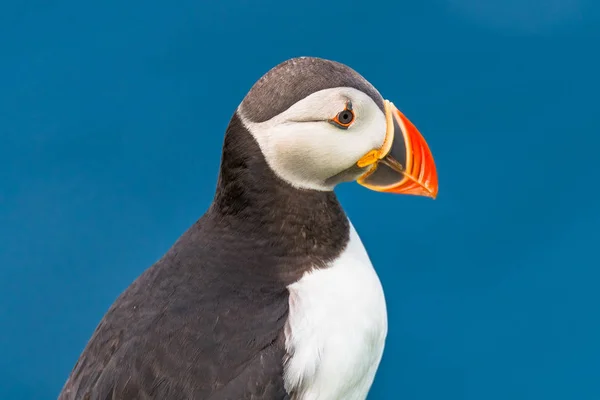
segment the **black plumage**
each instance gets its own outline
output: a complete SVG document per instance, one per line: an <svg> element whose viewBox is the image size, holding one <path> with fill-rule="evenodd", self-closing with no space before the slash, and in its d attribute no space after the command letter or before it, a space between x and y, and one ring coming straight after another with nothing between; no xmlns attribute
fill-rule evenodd
<svg viewBox="0 0 600 400"><path fill-rule="evenodd" d="M334 193L297 189L278 178L267 164L255 140L235 113L225 135L220 173L214 200L207 212L185 232L162 258L142 274L112 305L96 329L72 371L58 400L208 399L219 400L281 400L294 398L293 388L289 394L284 387L283 366L286 355L284 331L288 313L288 285L298 280L307 269L323 267L342 252L349 238L349 223ZM274 112L260 109L282 110L305 96L306 85L294 84L312 76L322 76L308 86L315 91L329 85L355 87L379 97L369 84L347 67L329 61L307 58L281 64L259 81L243 103L244 114L261 119ZM287 78L289 91L264 99L259 93L278 86ZM329 72L331 80L322 79ZM286 68L294 73L284 73Z"/></svg>

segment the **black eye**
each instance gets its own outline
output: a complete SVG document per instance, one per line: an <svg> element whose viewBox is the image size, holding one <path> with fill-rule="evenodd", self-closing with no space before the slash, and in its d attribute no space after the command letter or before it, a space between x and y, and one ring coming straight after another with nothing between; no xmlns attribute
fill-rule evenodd
<svg viewBox="0 0 600 400"><path fill-rule="evenodd" d="M348 110L344 110L338 114L338 120L341 124L345 125L349 124L353 121L354 117L352 111Z"/></svg>
<svg viewBox="0 0 600 400"><path fill-rule="evenodd" d="M352 109L351 103L349 101L346 109L340 112L330 121L337 126L341 128L346 129L351 125L355 118L355 115Z"/></svg>

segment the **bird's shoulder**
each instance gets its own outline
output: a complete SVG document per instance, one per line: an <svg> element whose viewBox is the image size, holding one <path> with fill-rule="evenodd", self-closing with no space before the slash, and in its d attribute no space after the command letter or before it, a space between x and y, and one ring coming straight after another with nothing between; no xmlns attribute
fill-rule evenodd
<svg viewBox="0 0 600 400"><path fill-rule="evenodd" d="M65 385L59 399L113 399L117 400L142 399L288 399L283 382L283 361L285 354L283 330L288 311L288 293L284 285L264 277L252 278L251 274L240 272L245 268L249 271L258 268L240 252L232 255L223 240L217 240L215 232L207 232L198 223L185 233L166 255L135 280L115 301L97 327ZM237 239L233 233L229 240Z"/></svg>

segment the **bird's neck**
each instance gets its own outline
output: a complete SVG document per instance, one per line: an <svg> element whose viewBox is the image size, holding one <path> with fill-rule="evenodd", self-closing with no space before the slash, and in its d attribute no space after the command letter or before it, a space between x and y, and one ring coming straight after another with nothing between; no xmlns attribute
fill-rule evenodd
<svg viewBox="0 0 600 400"><path fill-rule="evenodd" d="M270 244L278 248L279 244L287 249L291 244L298 252L308 252L323 247L344 247L349 237L349 222L333 191L322 191L298 189L277 177L268 165L256 141L243 125L236 113L231 120L225 136L219 179L215 196L210 212L215 218L237 228L242 234L278 237L280 241Z"/></svg>

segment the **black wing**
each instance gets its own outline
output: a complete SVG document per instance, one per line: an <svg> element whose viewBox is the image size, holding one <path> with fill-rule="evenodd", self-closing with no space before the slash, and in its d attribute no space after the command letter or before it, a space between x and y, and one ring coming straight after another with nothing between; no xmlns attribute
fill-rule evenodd
<svg viewBox="0 0 600 400"><path fill-rule="evenodd" d="M222 245L199 240L197 228L187 232L164 257L135 281L113 304L97 328L74 368L60 395L59 400L209 399L214 400L289 400L283 381L283 361L285 354L283 330L288 312L288 293L286 287L265 275L252 273L251 262L238 248L238 253L225 252ZM240 270L232 274L232 266L238 266Z"/></svg>

